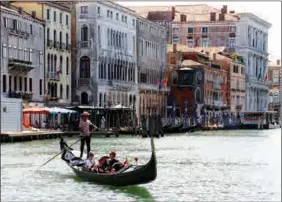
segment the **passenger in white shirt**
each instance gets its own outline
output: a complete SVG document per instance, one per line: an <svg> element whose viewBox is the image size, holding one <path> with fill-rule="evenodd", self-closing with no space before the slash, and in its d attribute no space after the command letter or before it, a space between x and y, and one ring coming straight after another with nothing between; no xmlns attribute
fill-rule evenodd
<svg viewBox="0 0 282 202"><path fill-rule="evenodd" d="M97 167L96 164L94 157L94 153L93 152L89 152L89 158L85 160L85 163L84 170L91 171L95 171Z"/></svg>

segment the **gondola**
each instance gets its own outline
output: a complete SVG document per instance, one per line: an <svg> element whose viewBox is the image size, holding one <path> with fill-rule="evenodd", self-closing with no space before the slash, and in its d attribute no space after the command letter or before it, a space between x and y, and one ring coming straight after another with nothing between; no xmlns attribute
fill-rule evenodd
<svg viewBox="0 0 282 202"><path fill-rule="evenodd" d="M183 122L181 119L178 124L174 125L172 124L168 127L164 129L163 128L164 133L177 133L181 130L179 129L182 128Z"/></svg>
<svg viewBox="0 0 282 202"><path fill-rule="evenodd" d="M123 168L115 173L98 173L83 171L79 168L84 165L84 160L80 158L75 156L71 151L72 149L68 147L62 138L60 144L62 152L62 156L61 157L73 171L78 177L85 181L92 182L99 184L115 186L127 186L148 183L155 180L157 176L156 157L155 153L154 140L151 136L151 157L148 163L144 165L130 165Z"/></svg>

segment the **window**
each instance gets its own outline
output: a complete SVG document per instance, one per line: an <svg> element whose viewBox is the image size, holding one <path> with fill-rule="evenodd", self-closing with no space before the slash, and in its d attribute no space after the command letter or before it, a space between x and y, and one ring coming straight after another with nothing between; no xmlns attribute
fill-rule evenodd
<svg viewBox="0 0 282 202"><path fill-rule="evenodd" d="M116 20L119 20L119 15L120 14L116 13Z"/></svg>
<svg viewBox="0 0 282 202"><path fill-rule="evenodd" d="M66 73L68 76L69 72L69 58L67 56L66 61Z"/></svg>
<svg viewBox="0 0 282 202"><path fill-rule="evenodd" d="M97 13L100 14L100 7L98 7L98 8L97 11L98 9Z"/></svg>
<svg viewBox="0 0 282 202"><path fill-rule="evenodd" d="M107 10L107 17L110 17L110 12L111 11Z"/></svg>
<svg viewBox="0 0 282 202"><path fill-rule="evenodd" d="M135 20L133 18L132 25L135 26Z"/></svg>
<svg viewBox="0 0 282 202"><path fill-rule="evenodd" d="M230 26L230 32L234 32L232 33L236 32L236 26Z"/></svg>
<svg viewBox="0 0 282 202"><path fill-rule="evenodd" d="M208 33L208 27L202 27L202 33Z"/></svg>
<svg viewBox="0 0 282 202"><path fill-rule="evenodd" d="M14 76L14 90L16 93L17 89L17 76Z"/></svg>
<svg viewBox="0 0 282 202"><path fill-rule="evenodd" d="M42 79L40 79L39 82L39 94L42 95L42 90L43 86Z"/></svg>
<svg viewBox="0 0 282 202"><path fill-rule="evenodd" d="M29 78L29 91L32 92L32 78Z"/></svg>
<svg viewBox="0 0 282 202"><path fill-rule="evenodd" d="M81 41L88 41L88 27L85 25L83 25L81 29Z"/></svg>
<svg viewBox="0 0 282 202"><path fill-rule="evenodd" d="M110 15L110 17L113 18L113 12L111 10Z"/></svg>
<svg viewBox="0 0 282 202"><path fill-rule="evenodd" d="M56 22L56 11L54 11L54 22Z"/></svg>
<svg viewBox="0 0 282 202"><path fill-rule="evenodd" d="M60 48L62 48L62 32L60 30L59 37Z"/></svg>
<svg viewBox="0 0 282 202"><path fill-rule="evenodd" d="M87 14L88 12L88 6L81 6L81 14Z"/></svg>
<svg viewBox="0 0 282 202"><path fill-rule="evenodd" d="M193 38L191 39L187 39L187 46L193 48L194 46L194 39Z"/></svg>
<svg viewBox="0 0 282 202"><path fill-rule="evenodd" d="M173 44L178 44L179 42L179 37L173 37Z"/></svg>
<svg viewBox="0 0 282 202"><path fill-rule="evenodd" d="M2 18L4 19L4 27L7 28L7 18L6 17Z"/></svg>
<svg viewBox="0 0 282 202"><path fill-rule="evenodd" d="M47 20L50 20L50 9L47 9L47 16L46 14Z"/></svg>
<svg viewBox="0 0 282 202"><path fill-rule="evenodd" d="M173 28L173 34L179 34L179 28Z"/></svg>
<svg viewBox="0 0 282 202"><path fill-rule="evenodd" d="M69 36L67 32L66 34L66 46L68 50L69 48Z"/></svg>
<svg viewBox="0 0 282 202"><path fill-rule="evenodd" d="M98 26L98 42L99 48L101 45L101 35L100 26Z"/></svg>
<svg viewBox="0 0 282 202"><path fill-rule="evenodd" d="M19 77L19 90L22 91L22 77Z"/></svg>
<svg viewBox="0 0 282 202"><path fill-rule="evenodd" d="M233 36L232 38L229 38L229 47L234 47L236 44L236 40Z"/></svg>
<svg viewBox="0 0 282 202"><path fill-rule="evenodd" d="M188 27L188 33L193 33L193 27Z"/></svg>
<svg viewBox="0 0 282 202"><path fill-rule="evenodd" d="M47 28L47 45L49 45L49 42L50 32L49 28Z"/></svg>
<svg viewBox="0 0 282 202"><path fill-rule="evenodd" d="M29 54L29 61L32 62L33 61L32 58L32 49L30 49Z"/></svg>
<svg viewBox="0 0 282 202"><path fill-rule="evenodd" d="M20 47L19 50L19 59L23 61L24 59L24 55L22 47Z"/></svg>
<svg viewBox="0 0 282 202"><path fill-rule="evenodd" d="M209 47L209 39L207 38L202 38L202 47Z"/></svg>
<svg viewBox="0 0 282 202"><path fill-rule="evenodd" d="M10 74L9 79L9 91L11 91L12 87L12 76Z"/></svg>
<svg viewBox="0 0 282 202"><path fill-rule="evenodd" d="M2 89L3 87L3 92L6 93L7 85L7 83L6 78L7 80L6 75L3 75L3 81L2 79L3 84L1 85L3 85Z"/></svg>
<svg viewBox="0 0 282 202"><path fill-rule="evenodd" d="M60 13L60 23L62 23L62 13Z"/></svg>
<svg viewBox="0 0 282 202"><path fill-rule="evenodd" d="M33 32L33 28L31 24L30 25L30 33L32 36Z"/></svg>
<svg viewBox="0 0 282 202"><path fill-rule="evenodd" d="M18 24L17 20L12 19L14 20L11 22L13 22L12 26L13 24L13 29L15 30L19 30L18 29L17 23Z"/></svg>
<svg viewBox="0 0 282 202"><path fill-rule="evenodd" d="M127 23L127 17L126 15L124 21L125 19L125 23Z"/></svg>
<svg viewBox="0 0 282 202"><path fill-rule="evenodd" d="M60 98L63 98L63 86L64 85L60 84Z"/></svg>
<svg viewBox="0 0 282 202"><path fill-rule="evenodd" d="M66 24L68 27L69 23L69 17L70 16L66 15Z"/></svg>
<svg viewBox="0 0 282 202"><path fill-rule="evenodd" d="M3 49L2 47L3 53L2 54L3 58L7 58L7 49L6 45L3 44Z"/></svg>
<svg viewBox="0 0 282 202"><path fill-rule="evenodd" d="M25 76L24 81L24 90L26 93L27 89L27 78Z"/></svg>
<svg viewBox="0 0 282 202"><path fill-rule="evenodd" d="M124 16L122 14L122 22L124 22Z"/></svg>
<svg viewBox="0 0 282 202"><path fill-rule="evenodd" d="M235 73L239 73L239 69L238 66L234 65L233 68L233 72Z"/></svg>
<svg viewBox="0 0 282 202"><path fill-rule="evenodd" d="M18 55L17 46L14 46L13 49L13 57L14 59L18 59Z"/></svg>
<svg viewBox="0 0 282 202"><path fill-rule="evenodd" d="M67 85L66 90L66 99L69 99L69 85Z"/></svg>
<svg viewBox="0 0 282 202"><path fill-rule="evenodd" d="M279 82L279 70L273 70L273 84L277 85Z"/></svg>

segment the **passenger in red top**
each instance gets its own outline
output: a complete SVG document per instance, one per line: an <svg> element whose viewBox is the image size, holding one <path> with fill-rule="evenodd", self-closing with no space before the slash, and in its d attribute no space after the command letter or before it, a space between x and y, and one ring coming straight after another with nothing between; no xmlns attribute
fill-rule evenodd
<svg viewBox="0 0 282 202"><path fill-rule="evenodd" d="M80 131L83 135L82 140L81 138L81 143L80 152L81 150L80 156L82 159L84 147L86 141L87 151L87 158L89 158L90 147L91 137L91 133L89 127L92 126L97 129L97 127L89 120L88 119L89 113L87 112L83 112L81 116L82 116L82 119L80 120L79 127Z"/></svg>

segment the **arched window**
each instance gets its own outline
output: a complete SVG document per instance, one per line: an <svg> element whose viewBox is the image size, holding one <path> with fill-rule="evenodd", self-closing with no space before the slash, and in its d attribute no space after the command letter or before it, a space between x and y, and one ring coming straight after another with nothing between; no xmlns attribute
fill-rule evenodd
<svg viewBox="0 0 282 202"><path fill-rule="evenodd" d="M59 67L62 73L63 69L63 58L64 57L60 56L60 67Z"/></svg>
<svg viewBox="0 0 282 202"><path fill-rule="evenodd" d="M54 42L54 47L56 47L56 30L54 30L53 38Z"/></svg>
<svg viewBox="0 0 282 202"><path fill-rule="evenodd" d="M50 72L50 67L51 69L50 62L50 58L51 60L50 55L48 52L47 60L47 64L48 72Z"/></svg>
<svg viewBox="0 0 282 202"><path fill-rule="evenodd" d="M69 99L69 85L67 85L66 88L66 99Z"/></svg>
<svg viewBox="0 0 282 202"><path fill-rule="evenodd" d="M70 47L69 46L69 36L67 32L66 35L66 48L68 51Z"/></svg>
<svg viewBox="0 0 282 202"><path fill-rule="evenodd" d="M66 61L66 73L68 76L69 72L69 58L67 56Z"/></svg>
<svg viewBox="0 0 282 202"><path fill-rule="evenodd" d="M54 59L54 70L56 73L57 69L57 56L55 54Z"/></svg>
<svg viewBox="0 0 282 202"><path fill-rule="evenodd" d="M87 105L88 103L88 94L86 92L82 92L81 95L81 104L83 105Z"/></svg>
<svg viewBox="0 0 282 202"><path fill-rule="evenodd" d="M102 104L102 93L99 93L99 105L101 108Z"/></svg>
<svg viewBox="0 0 282 202"><path fill-rule="evenodd" d="M100 26L98 26L98 45L101 46L101 33Z"/></svg>
<svg viewBox="0 0 282 202"><path fill-rule="evenodd" d="M80 78L90 78L90 61L89 57L85 56L83 56L80 60Z"/></svg>
<svg viewBox="0 0 282 202"><path fill-rule="evenodd" d="M48 27L47 29L47 44L49 47L50 43L49 45L50 35L50 31Z"/></svg>
<svg viewBox="0 0 282 202"><path fill-rule="evenodd" d="M60 30L59 36L60 48L62 48L62 32Z"/></svg>
<svg viewBox="0 0 282 202"><path fill-rule="evenodd" d="M173 72L172 77L172 83L173 85L177 85L178 83L178 76L177 72Z"/></svg>
<svg viewBox="0 0 282 202"><path fill-rule="evenodd" d="M51 55L51 59L50 63L51 63L50 67L50 71L53 72L54 72L54 68L52 67L54 67L53 60L53 55Z"/></svg>
<svg viewBox="0 0 282 202"><path fill-rule="evenodd" d="M81 41L88 41L88 27L85 25L83 25L81 29Z"/></svg>

